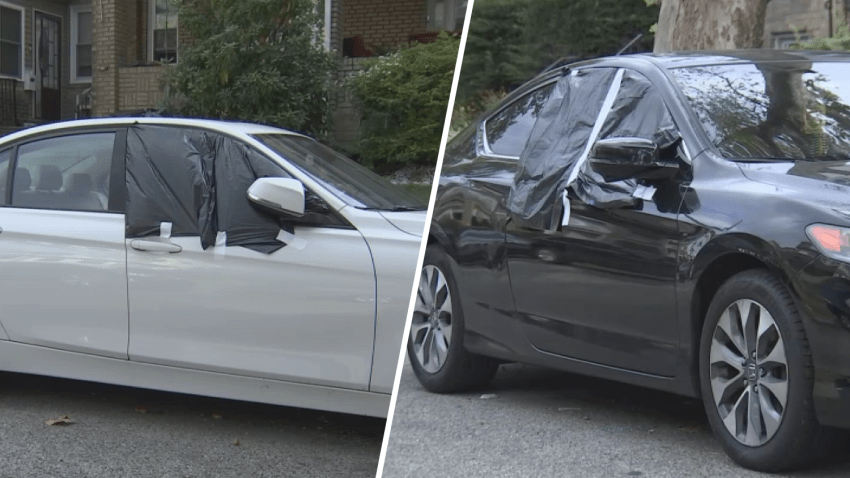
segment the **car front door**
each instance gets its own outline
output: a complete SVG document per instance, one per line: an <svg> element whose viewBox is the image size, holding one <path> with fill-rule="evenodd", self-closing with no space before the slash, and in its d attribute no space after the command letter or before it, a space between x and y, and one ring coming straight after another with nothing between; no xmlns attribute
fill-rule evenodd
<svg viewBox="0 0 850 478"><path fill-rule="evenodd" d="M0 168L4 171L0 183L4 207L0 208L0 269L2 273L0 301L3 305L2 326L11 341L127 360L128 321L123 202L121 192L123 185L117 172L123 158L124 130L106 129L70 132L24 140L13 147L0 152Z"/></svg>
<svg viewBox="0 0 850 478"><path fill-rule="evenodd" d="M146 126L131 128L128 134L128 233L127 242L131 336L129 350L130 360L225 373L363 390L368 389L374 338L375 316L375 273L368 246L360 233L329 212L310 214L311 218L295 224L293 233L281 232L273 216L256 210L247 199L246 190L257 176L289 176L281 167L238 140L212 133L170 127ZM211 227L213 243L201 244ZM276 238L277 233L288 243L284 248ZM213 224L203 218L217 218Z"/></svg>
<svg viewBox="0 0 850 478"><path fill-rule="evenodd" d="M590 185L582 196L575 192L581 183L573 182L567 197L569 217L556 231L541 231L508 225L508 263L518 314L525 326L527 338L533 346L544 353L661 376L675 375L679 340L675 293L678 235L675 192L645 190L626 196L611 198L606 184ZM588 121L575 150L585 157L569 159L582 164L588 153L587 142L612 137L644 137L652 140L661 129L672 127L672 121L660 95L645 76L629 70L620 70L608 90L594 93L599 85L584 81L569 97L589 98L596 94L601 103L593 111L601 111L594 122Z"/></svg>

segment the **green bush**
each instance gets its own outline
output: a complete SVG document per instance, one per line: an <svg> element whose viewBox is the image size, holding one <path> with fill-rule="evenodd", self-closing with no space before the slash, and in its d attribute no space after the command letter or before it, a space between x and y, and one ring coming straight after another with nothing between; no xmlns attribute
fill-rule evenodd
<svg viewBox="0 0 850 478"><path fill-rule="evenodd" d="M312 0L182 0L179 11L181 25L193 39L192 43L181 49L179 61L166 77L167 91L165 106L167 112L180 115L243 120L272 124L322 137L327 134L332 116L329 101L329 93L337 63L333 56L323 50L321 39L321 12L324 2Z"/></svg>
<svg viewBox="0 0 850 478"><path fill-rule="evenodd" d="M367 62L364 72L350 79L350 85L362 107L361 140L358 146L359 158L366 164L383 172L409 165L435 164L438 155L459 45L459 38L442 32L433 43L421 44L401 50L391 55Z"/></svg>
<svg viewBox="0 0 850 478"><path fill-rule="evenodd" d="M834 35L830 38L826 38L814 39L810 41L797 43L791 46L792 49L827 50L850 50L850 29L848 29L847 25L839 25Z"/></svg>

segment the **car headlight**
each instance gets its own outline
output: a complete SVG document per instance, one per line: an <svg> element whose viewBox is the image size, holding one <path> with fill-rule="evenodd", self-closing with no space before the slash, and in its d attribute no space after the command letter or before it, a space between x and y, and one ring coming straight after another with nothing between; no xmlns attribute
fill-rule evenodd
<svg viewBox="0 0 850 478"><path fill-rule="evenodd" d="M823 224L812 224L805 229L808 237L821 253L833 259L844 262L850 262L850 228L841 227Z"/></svg>

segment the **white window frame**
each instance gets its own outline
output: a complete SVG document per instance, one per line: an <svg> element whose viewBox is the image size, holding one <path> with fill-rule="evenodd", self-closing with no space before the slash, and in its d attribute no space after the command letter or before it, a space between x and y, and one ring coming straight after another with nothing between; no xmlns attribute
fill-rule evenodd
<svg viewBox="0 0 850 478"><path fill-rule="evenodd" d="M790 45L794 43L811 41L813 38L811 34L805 31L798 32L781 32L772 34L772 47L775 49L787 49Z"/></svg>
<svg viewBox="0 0 850 478"><path fill-rule="evenodd" d="M156 9L156 0L148 0L149 7L148 10L147 33L148 39L148 52L147 57L149 61L154 61L154 32ZM175 25L177 39L177 43L175 46L177 53L177 60L173 63L168 64L175 64L179 62L179 15L178 20L176 27Z"/></svg>
<svg viewBox="0 0 850 478"><path fill-rule="evenodd" d="M78 21L78 15L81 13L93 13L93 8L89 5L72 5L70 8L71 15L70 36L70 64L71 68L70 75L70 83L75 84L90 84L92 81L92 77L77 77L77 48L78 30L79 26Z"/></svg>
<svg viewBox="0 0 850 478"><path fill-rule="evenodd" d="M427 2L427 31L456 31L455 27L458 20L457 10L458 6L464 2L464 0L433 0ZM435 28L431 28L432 7L439 2L444 3L446 7L445 17L442 25L439 25ZM451 28L445 27L451 23ZM470 7L467 1L467 9L471 8ZM460 20L465 21L465 18L460 18Z"/></svg>
<svg viewBox="0 0 850 478"><path fill-rule="evenodd" d="M24 70L25 66L25 51L26 47L25 42L25 35L26 9L20 6L0 1L0 6L16 10L20 12L21 26L20 49L20 60L21 62L18 77L0 74L0 78L9 79L14 79L23 81Z"/></svg>

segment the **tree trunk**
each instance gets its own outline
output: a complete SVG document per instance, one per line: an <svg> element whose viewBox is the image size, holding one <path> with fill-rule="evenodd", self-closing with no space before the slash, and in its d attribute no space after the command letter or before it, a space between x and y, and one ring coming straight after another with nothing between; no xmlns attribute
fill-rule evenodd
<svg viewBox="0 0 850 478"><path fill-rule="evenodd" d="M655 53L683 50L714 50L756 48L761 48L763 43L766 6L770 0L662 0L654 48Z"/></svg>

